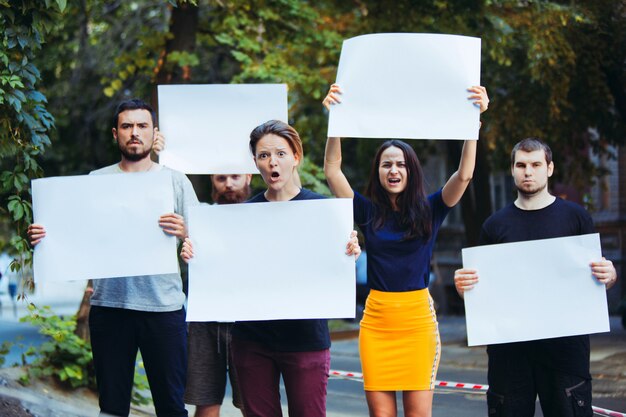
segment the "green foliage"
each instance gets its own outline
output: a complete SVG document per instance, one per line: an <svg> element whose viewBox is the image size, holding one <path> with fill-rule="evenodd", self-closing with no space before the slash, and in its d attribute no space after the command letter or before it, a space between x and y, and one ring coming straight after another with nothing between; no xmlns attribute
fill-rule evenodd
<svg viewBox="0 0 626 417"><path fill-rule="evenodd" d="M509 151L512 145L523 137L538 136L547 140L554 151L556 168L556 179L584 189L606 172L592 164L587 156L591 150L599 154L607 152L607 144L622 144L626 136L626 114L617 104L626 87L623 63L626 58L626 43L624 35L625 9L623 2L607 0L598 2L575 2L564 4L546 1L523 3L508 1L494 2L487 8L491 22L506 21L506 26L490 28L483 37L483 48L492 52L483 66L483 78L490 91L493 105L486 114L485 139L489 142L492 162L497 168L506 169ZM611 80L609 68L621 67ZM611 89L612 84L621 86Z"/></svg>
<svg viewBox="0 0 626 417"><path fill-rule="evenodd" d="M72 388L83 387L95 388L95 372L93 368L91 347L88 342L75 335L76 320L75 316L69 317L61 317L53 314L49 307L36 308L32 305L28 307L31 313L20 320L37 326L41 334L47 336L48 340L44 342L37 348L30 347L24 356L35 358L28 368L28 378L51 377Z"/></svg>
<svg viewBox="0 0 626 417"><path fill-rule="evenodd" d="M185 66L195 67L199 65L199 57L195 54L184 51L172 51L168 56L168 61L177 65L181 67L187 67Z"/></svg>
<svg viewBox="0 0 626 417"><path fill-rule="evenodd" d="M328 10L325 2L310 3L297 0L222 1L210 11L222 18L212 20L208 30L214 35L211 41L228 52L237 64L237 70L229 82L252 82L285 83L289 86L290 111L290 122L298 131L304 143L306 154L317 164L322 164L324 145L324 135L326 120L321 101L334 77L343 38L338 28L345 27L345 21L353 16L350 12L347 18L334 7Z"/></svg>
<svg viewBox="0 0 626 417"><path fill-rule="evenodd" d="M307 157L304 157L300 165L299 170L300 179L303 187L307 188L317 193L328 196L332 196L332 194L326 183L325 174L324 176L323 168L317 165Z"/></svg>
<svg viewBox="0 0 626 417"><path fill-rule="evenodd" d="M169 3L143 0L128 2L105 2L94 0L87 0L78 2L69 2L63 15L59 17L47 37L46 44L35 60L41 72L50 108L56 119L56 129L53 133L54 144L41 159L41 165L48 176L84 174L96 168L112 163L120 155L111 137L111 116L117 102L123 99L137 97L150 101L154 85L155 71L169 35L167 29L171 11Z"/></svg>
<svg viewBox="0 0 626 417"><path fill-rule="evenodd" d="M7 250L18 256L10 267L14 270L20 270L29 265L32 259L24 234L25 228L32 220L32 208L30 202L30 180L41 176L42 171L36 159L50 143L49 133L54 127L54 118L46 109L47 100L37 84L41 81L40 71L32 61L42 47L45 35L55 23L59 11L63 11L67 5L65 0L47 0L43 2L35 0L18 0L9 2L5 1L0 2L0 25L3 29L0 40L0 198L5 209L0 211L0 221L4 224L12 224L13 235L9 237Z"/></svg>
<svg viewBox="0 0 626 417"><path fill-rule="evenodd" d="M622 144L626 136L626 72L626 7L621 0L575 1L459 0L395 1L393 7L377 0L304 2L297 0L229 0L104 2L93 0L77 2L53 1L0 1L1 23L7 22L0 53L0 154L5 161L0 170L0 186L12 188L5 192L6 217L20 221L29 217L24 177L35 178L41 170L34 159L38 158L48 175L81 174L115 160L117 152L111 141L109 118L115 101L132 96L155 100L155 85L159 71L165 68L171 74L185 70L187 78L175 82L212 83L251 82L281 82L289 85L290 121L302 137L307 158L318 166L322 165L327 119L320 102L335 76L342 40L359 34L385 32L448 33L482 37L482 82L488 89L491 99L490 110L483 115L482 139L493 167L506 168L509 147L523 137L534 135L548 139L557 157L556 177L583 187L603 172L592 166L586 157L588 151L605 152L608 144ZM344 170L358 189L367 179L374 141L345 141ZM183 2L196 5L197 28L192 36L180 37L172 18ZM37 105L56 115L55 146L39 156L47 141L53 121L45 112L38 112ZM303 183L316 190L322 178L302 168ZM16 152L15 142L24 144L29 152ZM38 42L35 55L21 52ZM475 176L475 181L488 181L489 169L484 177ZM45 32L46 46L38 50ZM22 18L26 9L33 20ZM30 89L34 79L39 89ZM9 161L4 155L16 155Z"/></svg>
<svg viewBox="0 0 626 417"><path fill-rule="evenodd" d="M147 405L151 403L151 398L149 390L149 385L145 371L143 360L142 361L141 356L138 361L134 376L134 385L131 400L132 404L137 405Z"/></svg>
<svg viewBox="0 0 626 417"><path fill-rule="evenodd" d="M9 352L13 344L12 342L7 341L3 341L1 345L0 346L0 369L5 363L6 359L5 357Z"/></svg>
<svg viewBox="0 0 626 417"><path fill-rule="evenodd" d="M30 314L19 320L38 326L40 334L47 336L47 340L37 347L29 347L23 355L22 364L26 365L28 358L34 359L27 367L27 372L20 380L27 385L32 378L51 377L70 388L85 387L95 390L96 384L91 347L89 343L75 334L76 322L76 316L64 317L53 314L50 307L35 307L32 303L29 307ZM141 405L150 404L149 386L144 372L143 361L139 359L135 372L132 399L133 404ZM4 361L3 354L8 353L9 343L5 341L0 348L0 367Z"/></svg>

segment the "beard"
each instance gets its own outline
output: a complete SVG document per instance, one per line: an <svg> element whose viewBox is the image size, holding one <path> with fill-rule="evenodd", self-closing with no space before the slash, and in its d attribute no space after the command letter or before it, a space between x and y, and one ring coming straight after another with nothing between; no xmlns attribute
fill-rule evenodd
<svg viewBox="0 0 626 417"><path fill-rule="evenodd" d="M250 194L250 187L251 186L247 185L240 190L234 190L223 192L212 191L212 198L215 203L220 204L236 204L245 202L249 198Z"/></svg>
<svg viewBox="0 0 626 417"><path fill-rule="evenodd" d="M531 188L524 188L516 184L516 187L519 193L525 196L529 197L538 194L544 190L547 186L547 181L546 183L537 185Z"/></svg>
<svg viewBox="0 0 626 417"><path fill-rule="evenodd" d="M142 160L149 156L151 152L151 149L144 150L140 152L129 152L129 150L121 145L120 144L118 139L118 147L120 151L124 158L125 159L130 161L135 162Z"/></svg>

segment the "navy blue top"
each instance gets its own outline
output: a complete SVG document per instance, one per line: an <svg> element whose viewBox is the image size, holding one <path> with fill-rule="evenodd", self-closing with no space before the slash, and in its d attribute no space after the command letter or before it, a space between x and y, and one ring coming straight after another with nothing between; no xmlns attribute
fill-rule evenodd
<svg viewBox="0 0 626 417"><path fill-rule="evenodd" d="M434 243L439 229L450 209L442 200L441 189L427 197L431 209L432 229L432 236L427 240L422 238L402 240L407 230L400 228L398 221L400 214L395 211L386 221L381 229L375 230L374 225L375 206L369 199L355 191L353 201L354 219L364 235L368 257L367 261L368 283L369 287L376 290L388 292L403 292L423 289L428 286L430 270L430 264Z"/></svg>
<svg viewBox="0 0 626 417"><path fill-rule="evenodd" d="M591 216L583 207L575 203L567 201L557 197L553 203L541 209L535 210L524 210L519 208L512 203L495 213L486 220L482 228L479 243L483 245L516 242L563 237L595 233L595 229Z"/></svg>
<svg viewBox="0 0 626 417"><path fill-rule="evenodd" d="M256 342L261 344L272 350L284 352L296 352L322 350L330 347L330 336L326 319L304 319L300 320L280 320L236 322L233 327L233 337ZM298 200L324 199L324 196L303 188L291 201ZM263 192L247 201L251 203L262 202L268 202Z"/></svg>
<svg viewBox="0 0 626 417"><path fill-rule="evenodd" d="M512 203L495 213L484 222L479 242L482 245L496 244L553 238L572 236L595 233L595 229L591 216L582 206L557 197L553 203L541 209L535 210L524 210L519 208ZM555 369L587 379L591 378L589 371L590 366L589 361L590 344L588 335L581 335L487 346L490 352L499 349L505 349L511 345L526 346L534 352L535 359L548 369Z"/></svg>

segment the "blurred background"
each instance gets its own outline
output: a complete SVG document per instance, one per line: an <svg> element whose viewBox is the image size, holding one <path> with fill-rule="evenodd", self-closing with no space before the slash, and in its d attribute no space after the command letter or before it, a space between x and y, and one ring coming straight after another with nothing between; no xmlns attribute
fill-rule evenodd
<svg viewBox="0 0 626 417"><path fill-rule="evenodd" d="M482 81L491 99L489 110L482 116L477 167L471 187L441 228L432 267L434 280L431 289L441 314L463 314L463 304L454 291L452 272L461 265L461 248L476 244L483 219L515 198L509 167L509 155L512 145L524 137L537 136L547 141L553 149L556 169L551 192L581 204L591 211L601 236L604 255L615 263L621 278L626 252L626 93L626 6L622 0L571 1L447 0L394 1L364 0L200 0L194 1L118 0L0 0L0 252L5 254L1 265L0 300L11 303L10 280L16 293L32 293L35 287L23 284L28 277L31 254L25 240L25 228L31 220L30 179L44 176L79 175L120 160L111 135L111 117L117 101L137 96L156 105L157 84L205 83L285 83L289 86L290 123L302 134L306 160L300 172L304 186L328 194L322 171L328 117L320 102L335 78L342 40L362 34L382 32L448 33L482 38ZM439 188L457 167L462 141L411 141L426 169L430 192ZM344 169L356 189L364 188L378 140L344 140ZM615 314L624 312L625 287L622 280L608 292L610 311ZM190 176L200 201L210 201L210 182L206 176ZM211 125L196 128L211 131Z"/></svg>

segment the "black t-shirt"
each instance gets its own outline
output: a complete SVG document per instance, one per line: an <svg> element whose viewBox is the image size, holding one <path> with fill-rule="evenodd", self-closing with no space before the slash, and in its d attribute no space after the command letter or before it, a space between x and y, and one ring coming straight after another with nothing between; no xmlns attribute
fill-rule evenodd
<svg viewBox="0 0 626 417"><path fill-rule="evenodd" d="M322 350L330 347L330 336L326 319L304 319L300 320L280 320L236 322L233 328L233 337L253 341L262 344L270 349L285 352L296 352ZM298 200L324 199L326 197L303 188L291 201ZM263 192L249 199L248 203L268 202Z"/></svg>
<svg viewBox="0 0 626 417"><path fill-rule="evenodd" d="M512 204L495 213L485 221L481 231L480 244L485 245L563 237L595 233L595 229L591 217L584 208L577 204L558 198L547 207L537 210L523 210ZM589 356L590 348L588 335L583 335L539 340L519 343L524 345L539 362L546 366L586 378L590 378L589 369ZM496 349L500 346L513 344L490 345L487 350Z"/></svg>

